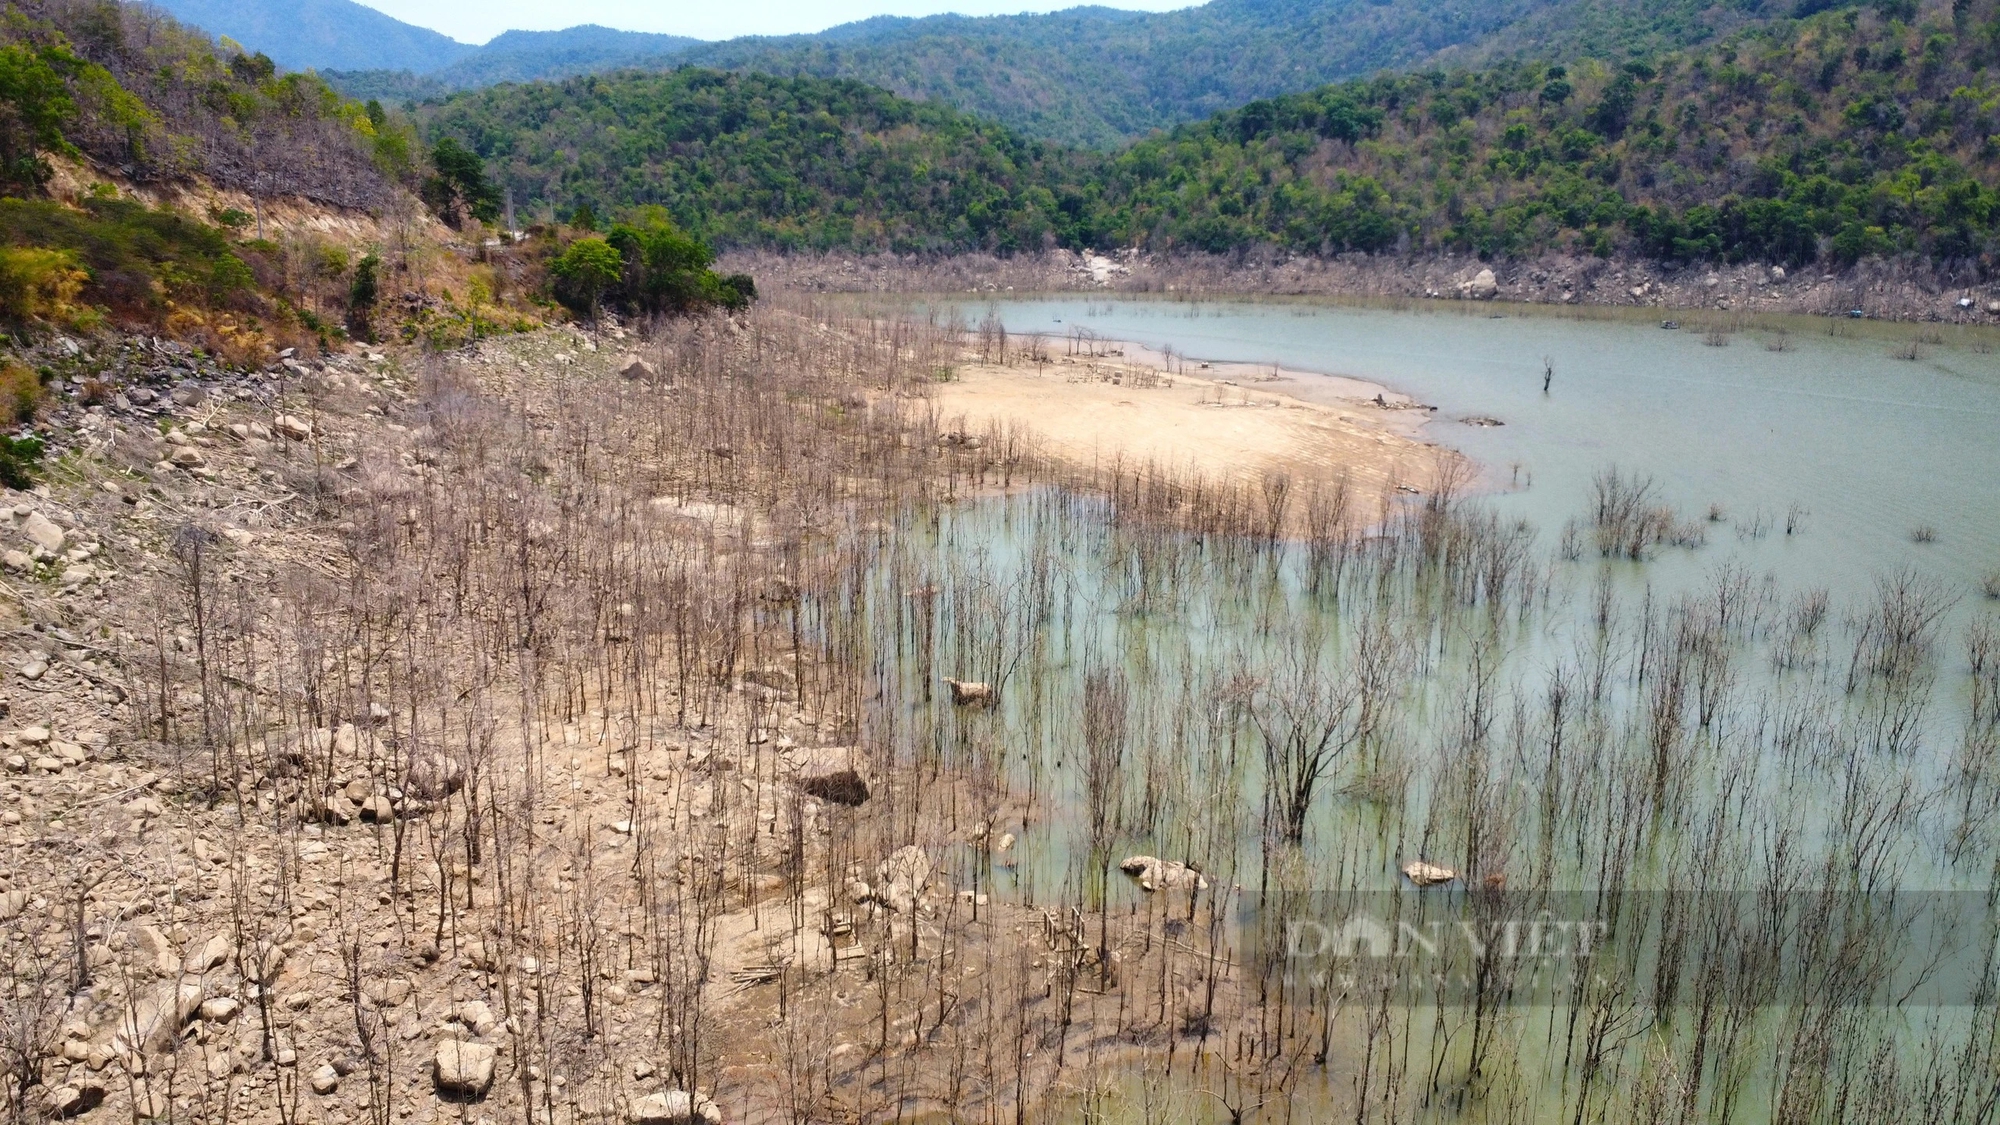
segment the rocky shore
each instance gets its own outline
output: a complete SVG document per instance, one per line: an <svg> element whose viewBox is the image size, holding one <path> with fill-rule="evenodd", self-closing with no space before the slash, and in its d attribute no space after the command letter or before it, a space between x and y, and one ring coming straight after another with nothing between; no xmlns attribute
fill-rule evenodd
<svg viewBox="0 0 2000 1125"><path fill-rule="evenodd" d="M950 256L729 254L725 264L802 290L827 292L983 292L1092 291L1196 296L1233 294L1304 295L1413 300L1484 300L1535 304L1702 310L1738 315L1793 314L1970 324L2000 324L2000 286L1918 265L1872 260L1831 272L1813 267L1791 269L1767 263L1675 267L1655 262L1563 254L1489 262L1470 256L1343 255L1326 259L1257 252L1240 255L1077 254L1059 249L1042 254L1006 257L984 254Z"/></svg>

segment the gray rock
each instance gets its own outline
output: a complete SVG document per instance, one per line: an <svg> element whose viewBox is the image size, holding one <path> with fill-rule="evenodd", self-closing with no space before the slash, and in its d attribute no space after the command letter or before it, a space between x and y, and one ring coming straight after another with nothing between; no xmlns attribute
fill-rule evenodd
<svg viewBox="0 0 2000 1125"><path fill-rule="evenodd" d="M31 542L49 552L53 553L62 550L67 534L38 510L30 512L21 525L21 531Z"/></svg>
<svg viewBox="0 0 2000 1125"><path fill-rule="evenodd" d="M322 1096L334 1093L339 1087L339 1074L330 1063L323 1063L310 1075L310 1084L314 1093Z"/></svg>
<svg viewBox="0 0 2000 1125"><path fill-rule="evenodd" d="M1486 300L1494 298L1497 294L1499 288L1496 276L1490 268L1483 268L1470 280L1462 284L1461 288L1465 295L1473 299Z"/></svg>

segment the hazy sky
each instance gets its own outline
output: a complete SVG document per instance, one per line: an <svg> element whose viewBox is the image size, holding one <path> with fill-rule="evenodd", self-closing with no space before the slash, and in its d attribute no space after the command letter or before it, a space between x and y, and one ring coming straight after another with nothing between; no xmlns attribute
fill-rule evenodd
<svg viewBox="0 0 2000 1125"><path fill-rule="evenodd" d="M589 23L630 30L670 33L716 40L740 35L809 32L876 15L919 16L947 12L975 15L1054 10L1076 6L1081 0L736 0L732 2L694 2L690 0L383 0L361 0L368 5L404 21L440 31L462 41L479 44L508 29L549 30ZM1109 7L1159 11L1191 6L1193 0L1102 0Z"/></svg>

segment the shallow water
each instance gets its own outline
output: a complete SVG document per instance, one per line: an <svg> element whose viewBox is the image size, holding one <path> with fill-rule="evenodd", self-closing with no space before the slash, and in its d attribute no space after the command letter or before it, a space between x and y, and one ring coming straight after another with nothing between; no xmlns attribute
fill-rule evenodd
<svg viewBox="0 0 2000 1125"><path fill-rule="evenodd" d="M1739 926L1769 914L1800 935L1863 919L1893 972L1969 954L1917 1001L1886 977L1847 976L1792 939L1706 994L1759 997L1734 1046L1736 1073L1696 1079L1708 1114L1740 1093L1744 1120L1773 1119L1810 1067L1785 1053L1828 979L1853 984L1868 1017L1838 1031L1847 1046L1879 1035L1913 1071L1883 1079L1859 1065L1838 1069L1894 1103L1923 1087L1916 1063L1955 1057L1993 1017L1992 994L1973 1000L2000 922L1990 897L2000 839L2000 709L1975 694L1966 638L1997 611L1978 586L2000 563L1999 362L1971 335L1900 360L1901 331L1793 321L1782 353L1764 350L1771 330L1743 330L1716 348L1698 332L1625 321L1403 312L1299 303L1048 299L956 308L970 321L997 312L1014 334L1075 328L1207 360L1268 363L1373 381L1439 407L1423 436L1466 452L1481 465L1486 493L1442 523L1499 515L1476 552L1533 528L1494 587L1491 562L1432 551L1409 519L1362 545L1334 576L1303 547L1207 542L1118 522L1108 501L1041 490L902 515L875 568L842 604L867 605L866 664L884 676L871 736L906 760L941 760L1021 803L995 826L1021 834L1015 856L984 876L993 893L1043 904L1087 901L1101 860L1139 851L1200 861L1238 909L1233 941L1271 941L1296 919L1433 918L1455 925L1503 902L1537 917L1605 919L1623 938L1604 979L1565 998L1501 989L1508 1049L1476 1082L1461 1075L1465 1045L1405 1013L1405 1039L1438 1063L1413 1120L1627 1120L1623 1094L1576 1094L1571 1014L1610 997L1651 1013L1653 1034L1607 1056L1607 1088L1628 1089L1664 1057L1702 1073L1678 981L1763 949L1731 929L1712 950L1676 946L1687 973L1658 973L1663 941L1695 916ZM1346 683L1386 636L1395 648L1378 723L1323 778L1296 852L1270 842L1265 725L1294 685ZM1700 547L1663 546L1644 563L1558 549L1560 528L1587 515L1593 476L1610 466L1653 477L1660 498L1707 530ZM1865 670L1880 580L1905 569L1935 584L1945 609L1904 679ZM1120 676L1130 697L1117 789L1093 814L1083 729L1102 679ZM1964 928L1904 932L1885 925L1884 896L1923 889ZM1002 684L998 708L967 712L927 688L941 673ZM1347 1073L1333 1065L1292 1091L1313 1120L1344 1104ZM1456 888L1418 892L1397 870L1411 858L1448 862L1467 877ZM1827 590L1823 624L1798 632L1799 593ZM1121 911L1146 897L1115 875L1106 896ZM969 847L946 859L961 887L976 863ZM1293 974L1288 985L1309 1004L1326 999ZM1678 674L1688 682L1664 707L1661 684ZM1634 893L1598 913L1609 884ZM1550 394L1541 393L1544 354L1556 367ZM1398 1077L1370 1097L1418 1087Z"/></svg>
<svg viewBox="0 0 2000 1125"><path fill-rule="evenodd" d="M2000 333L1954 334L1944 346L1919 345L1917 361L1895 357L1917 329L1824 319L1787 318L1784 353L1766 350L1779 335L1768 328L1735 332L1724 347L1708 346L1701 330L1662 331L1655 321L1578 319L1542 314L1471 315L1457 304L1413 312L1284 300L1208 302L1060 297L974 305L944 297L972 321L995 311L1012 333L1064 335L1077 328L1204 360L1256 362L1374 381L1438 408L1422 436L1465 452L1479 463L1500 511L1530 519L1549 536L1583 509L1592 475L1612 464L1653 476L1664 499L1693 516L1719 505L1728 524L1713 535L1702 568L1725 556L1777 572L1786 586L1825 585L1837 593L1864 589L1871 576L1909 563L1967 592L2000 566L2000 354L1975 350L1979 340L2000 348ZM1912 531L1934 527L1936 541L1913 550ZM1792 507L1803 509L1800 534L1783 536ZM1550 393L1542 394L1544 356L1556 367ZM1461 419L1482 416L1506 423L1494 429L1467 425ZM1314 397L1311 380L1275 387Z"/></svg>

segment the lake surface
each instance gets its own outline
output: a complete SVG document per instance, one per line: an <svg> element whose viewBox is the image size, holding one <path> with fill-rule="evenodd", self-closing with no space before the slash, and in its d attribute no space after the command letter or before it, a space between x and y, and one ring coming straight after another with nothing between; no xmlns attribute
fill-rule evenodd
<svg viewBox="0 0 2000 1125"><path fill-rule="evenodd" d="M1584 509L1592 475L1613 464L1654 477L1663 498L1693 516L1719 504L1728 526L1717 530L1702 566L1728 553L1759 569L1774 569L1787 586L1821 585L1844 592L1888 569L1911 564L1967 592L2000 566L2000 353L1978 351L1980 335L1952 336L1945 345L1919 344L1915 361L1896 357L1917 328L1788 317L1782 353L1766 349L1779 335L1768 329L1733 332L1726 347L1709 346L1700 330L1665 331L1652 321L1575 319L1487 306L1502 316L1470 313L1461 305L1411 312L1282 300L1205 302L1065 297L980 303L945 298L971 320L996 312L1011 332L1063 336L1077 328L1202 360L1256 362L1374 381L1439 408L1422 436L1465 452L1479 463L1500 511L1530 519L1549 536ZM1913 551L1912 531L1934 527L1936 541ZM1310 379L1273 387L1315 398ZM1801 508L1800 534L1783 536L1786 515ZM1545 356L1556 368L1550 394L1541 393ZM1467 417L1498 418L1501 427L1467 426ZM1753 538L1761 514L1767 534Z"/></svg>
<svg viewBox="0 0 2000 1125"><path fill-rule="evenodd" d="M1402 1121L1623 1121L1649 1115L1643 1092L1664 1072L1688 1091L1684 1120L1819 1120L1813 1100L1836 1088L1859 1104L1911 1106L1947 1085L1971 1112L1932 1106L1925 1120L1980 1120L1972 1075L2000 1068L1994 949L2000 949L2000 606L1980 586L2000 565L2000 337L1964 334L1908 350L1920 329L1795 320L1729 334L1460 306L1417 312L1280 301L1206 302L1059 297L988 304L933 298L970 322L997 315L1013 334L1086 332L1187 356L1371 381L1438 407L1422 437L1464 451L1482 468L1481 495L1454 505L1413 498L1377 533L1326 545L1184 535L1095 496L1040 489L904 512L829 621L863 607L853 656L880 677L865 737L903 760L975 780L968 804L1020 841L979 885L1032 905L1110 906L1129 919L1149 897L1109 865L1134 852L1200 863L1231 919L1219 938L1285 1007L1324 1014L1333 1062L1306 1070L1287 1100L1310 1120L1350 1117L1355 1091ZM1294 956L1299 923L1344 927L1359 919L1393 933L1511 933L1510 925L1594 926L1604 944L1586 957L1457 951L1434 961L1340 946L1327 964ZM1613 465L1679 511L1674 539L1632 556L1591 545L1593 478ZM944 674L998 685L992 709L955 708L935 685ZM1420 1065L1352 1078L1356 1064L1391 1044ZM1286 787L1323 735L1337 748L1293 800ZM1405 876L1412 859L1449 865L1455 879L1425 890ZM1312 398L1352 392L1303 373L1281 388ZM961 886L980 870L982 847L946 856ZM1296 1019L1269 1047L1299 1050ZM1804 1042L1838 1044L1830 1058L1799 1053ZM1213 1073L1172 1087L1188 1096Z"/></svg>

